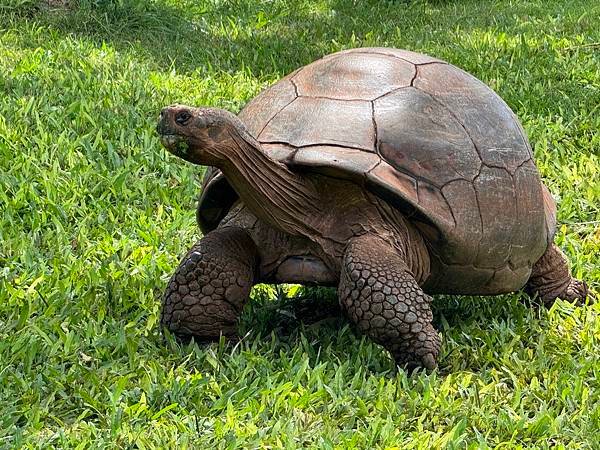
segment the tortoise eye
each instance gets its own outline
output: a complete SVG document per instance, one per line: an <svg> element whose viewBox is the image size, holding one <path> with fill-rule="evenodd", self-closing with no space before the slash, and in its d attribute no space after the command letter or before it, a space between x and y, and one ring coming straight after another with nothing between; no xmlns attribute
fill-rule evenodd
<svg viewBox="0 0 600 450"><path fill-rule="evenodd" d="M190 120L192 116L189 112L185 111L184 111L177 114L175 120L176 123L182 126L186 125L189 120Z"/></svg>

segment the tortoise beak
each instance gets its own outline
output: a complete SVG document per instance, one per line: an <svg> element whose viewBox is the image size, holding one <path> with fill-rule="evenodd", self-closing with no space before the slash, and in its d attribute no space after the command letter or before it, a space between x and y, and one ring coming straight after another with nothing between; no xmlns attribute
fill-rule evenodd
<svg viewBox="0 0 600 450"><path fill-rule="evenodd" d="M162 145L169 150L170 150L174 149L178 141L178 137L174 135L170 134L166 134L168 135L162 135L160 136L160 140Z"/></svg>
<svg viewBox="0 0 600 450"><path fill-rule="evenodd" d="M166 135L173 134L170 126L169 125L169 120L168 107L162 109L159 115L158 120L156 127L156 131L160 136Z"/></svg>
<svg viewBox="0 0 600 450"><path fill-rule="evenodd" d="M174 130L170 119L172 114L170 114L170 106L162 110L159 115L158 121L156 127L156 131L159 136L162 145L168 150L172 152L176 147L178 143L181 139Z"/></svg>

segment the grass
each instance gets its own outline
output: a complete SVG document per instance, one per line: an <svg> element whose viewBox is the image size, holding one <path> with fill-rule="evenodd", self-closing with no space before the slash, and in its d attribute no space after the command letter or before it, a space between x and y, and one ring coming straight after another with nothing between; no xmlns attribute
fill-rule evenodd
<svg viewBox="0 0 600 450"><path fill-rule="evenodd" d="M166 155L152 130L160 107L175 102L218 106L237 111L260 90L292 70L330 52L354 46L394 46L433 54L468 70L494 88L518 114L532 142L540 172L559 201L558 242L571 259L574 272L599 290L600 221L600 8L593 1L311 1L81 0L77 2L4 0L0 14L0 447L13 448L298 448L597 448L600 441L600 306L575 307L560 300L549 310L528 307L520 294L491 298L441 297L435 300L435 322L445 335L439 370L429 375L395 372L389 355L336 318L305 324L295 318L294 288L258 287L240 325L247 337L238 345L182 346L161 337L158 326L160 295L181 254L198 238L193 211L202 173ZM336 302L332 291L309 291L327 306Z"/></svg>

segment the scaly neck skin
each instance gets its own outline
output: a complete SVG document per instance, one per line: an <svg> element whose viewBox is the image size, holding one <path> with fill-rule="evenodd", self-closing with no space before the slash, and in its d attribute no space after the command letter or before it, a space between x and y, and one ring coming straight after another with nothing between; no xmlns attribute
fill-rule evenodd
<svg viewBox="0 0 600 450"><path fill-rule="evenodd" d="M218 154L219 162L215 164L221 171L247 207L258 217L276 228L293 235L312 236L321 233L313 227L320 212L318 195L312 183L301 176L292 172L283 164L270 158L261 149L259 143L249 136L242 137L234 130L229 130L230 139L212 148L212 152Z"/></svg>

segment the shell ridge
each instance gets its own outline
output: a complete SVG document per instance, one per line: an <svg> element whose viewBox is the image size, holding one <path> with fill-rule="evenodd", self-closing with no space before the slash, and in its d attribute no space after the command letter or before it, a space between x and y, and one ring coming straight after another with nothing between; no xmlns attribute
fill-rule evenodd
<svg viewBox="0 0 600 450"><path fill-rule="evenodd" d="M365 149L364 147L348 144L341 142L326 142L314 143L302 145L297 146L285 141L270 140L266 141L260 141L261 144L280 144L287 145L295 149L296 151L305 148L314 147L329 146L341 148L348 149L363 151L372 151L369 149Z"/></svg>
<svg viewBox="0 0 600 450"><path fill-rule="evenodd" d="M511 173L507 168L503 169L509 174L512 186L512 191L514 203L514 209L515 213L512 227L514 230L519 222L520 213L519 215L518 201L516 191L517 188L515 180L514 173ZM516 236L516 233L511 233L508 248L508 254L505 266L510 266L510 262L513 256L513 242Z"/></svg>
<svg viewBox="0 0 600 450"><path fill-rule="evenodd" d="M437 186L435 186L439 192L442 197L442 198L446 204L447 208L449 211L453 221L453 228L457 228L457 221L451 206L442 190ZM421 183L419 181L417 184L417 197L420 204L419 188ZM426 183L430 185L432 184L428 183Z"/></svg>
<svg viewBox="0 0 600 450"><path fill-rule="evenodd" d="M482 162L481 165L483 167L498 169L506 171L513 179L517 170L522 167L527 163L531 161L532 161L533 158L529 157L527 159L522 162L517 166L515 168L513 171L510 170L505 166L488 162Z"/></svg>
<svg viewBox="0 0 600 450"><path fill-rule="evenodd" d="M363 50L369 49L376 50L376 48L372 48L366 47L367 48L362 48L363 51L351 51L354 49L348 49L342 52L344 52L354 54L361 54L376 55L386 57L391 59L395 59L403 61L414 65L414 63L406 59L396 55L379 51L365 51Z"/></svg>
<svg viewBox="0 0 600 450"><path fill-rule="evenodd" d="M375 106L374 101L370 101L371 107L371 113L374 132L374 145L375 153L381 157L381 155L379 151L378 134L378 129L376 120L375 115Z"/></svg>
<svg viewBox="0 0 600 450"><path fill-rule="evenodd" d="M374 102L387 96L395 93L401 90L408 89L414 86L402 86L393 89L371 100L371 102Z"/></svg>
<svg viewBox="0 0 600 450"><path fill-rule="evenodd" d="M474 256L474 260L476 261L480 251L481 243L483 242L484 234L484 228L483 217L481 213L481 206L480 195L477 186L476 180L480 177L482 168L483 168L483 163L479 168L478 174L474 178L472 182L474 193L475 191L475 198L477 205L477 210L480 223L480 236L478 240L477 246L477 250ZM473 265L474 267L478 267L474 264Z"/></svg>
<svg viewBox="0 0 600 450"><path fill-rule="evenodd" d="M454 223L453 228L457 228L458 224L458 223L453 210L446 196L442 190L440 188L440 192L443 198L447 205L451 215Z"/></svg>
<svg viewBox="0 0 600 450"><path fill-rule="evenodd" d="M320 95L308 95L300 94L296 97L299 98L321 99L346 102L351 102L364 103L368 101L371 102L371 100L355 99L349 99L332 97Z"/></svg>
<svg viewBox="0 0 600 450"><path fill-rule="evenodd" d="M300 70L296 70L289 79L290 82L294 88L296 98L300 96L299 94L298 87L294 79L300 72Z"/></svg>
<svg viewBox="0 0 600 450"><path fill-rule="evenodd" d="M431 57L433 61L422 62L420 63L416 63L404 57L398 55L394 53L386 52L385 48L377 47L362 47L355 49L347 49L331 55L327 55L320 59L324 59L330 56L335 56L339 54L365 54L372 55L374 54L391 58L394 58L415 65L421 65L438 64L449 65L448 62ZM418 55L418 53L411 50L405 50L407 51Z"/></svg>
<svg viewBox="0 0 600 450"><path fill-rule="evenodd" d="M410 81L410 87L415 87L414 84L415 81L418 76L419 72L418 69L418 65L413 64L414 68L414 74Z"/></svg>
<svg viewBox="0 0 600 450"><path fill-rule="evenodd" d="M415 180L415 181L425 183L438 189L441 189L440 186L428 179L412 172L404 167L397 167L391 164L384 158L382 158L382 162L394 169L394 170L409 176Z"/></svg>

